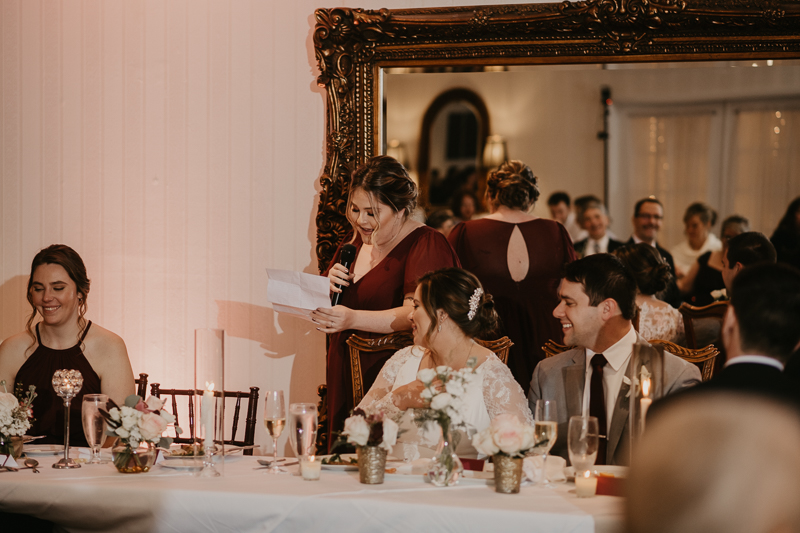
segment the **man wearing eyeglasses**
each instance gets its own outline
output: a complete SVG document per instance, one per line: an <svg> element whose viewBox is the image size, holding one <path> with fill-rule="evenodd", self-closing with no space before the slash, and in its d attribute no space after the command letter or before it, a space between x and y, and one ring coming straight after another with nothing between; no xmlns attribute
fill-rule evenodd
<svg viewBox="0 0 800 533"><path fill-rule="evenodd" d="M658 233L661 228L663 219L663 204L653 196L649 197L639 200L635 205L633 220L634 232L628 243L637 243L644 242L656 248L662 257L669 264L673 279L662 293L657 294L656 297L668 303L678 309L682 301L679 290L675 282L675 269L673 257L668 251L659 245L657 241Z"/></svg>

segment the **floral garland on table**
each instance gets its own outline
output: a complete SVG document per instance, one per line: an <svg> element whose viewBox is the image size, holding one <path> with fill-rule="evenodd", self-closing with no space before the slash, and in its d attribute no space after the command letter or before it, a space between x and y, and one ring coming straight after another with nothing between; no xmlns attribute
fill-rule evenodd
<svg viewBox="0 0 800 533"><path fill-rule="evenodd" d="M515 414L500 414L493 419L488 427L474 436L471 442L477 451L487 456L502 455L514 458L521 458L536 445L534 427L522 423Z"/></svg>
<svg viewBox="0 0 800 533"><path fill-rule="evenodd" d="M3 392L0 392L0 441L0 454L10 455L12 446L10 437L22 437L31 426L31 419L33 418L32 403L36 397L35 386L31 385L27 393L22 394L22 386L18 383L17 395L7 392L5 379L0 384L3 388Z"/></svg>

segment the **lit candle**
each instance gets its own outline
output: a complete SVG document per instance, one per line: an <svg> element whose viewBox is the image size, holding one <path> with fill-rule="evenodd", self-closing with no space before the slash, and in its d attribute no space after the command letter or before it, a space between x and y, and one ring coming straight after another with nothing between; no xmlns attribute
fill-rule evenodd
<svg viewBox="0 0 800 533"><path fill-rule="evenodd" d="M641 421L641 430L643 433L645 426L645 421L647 412L651 404L652 404L652 400L649 396L651 383L649 378L642 381L642 391L643 397L640 401Z"/></svg>
<svg viewBox="0 0 800 533"><path fill-rule="evenodd" d="M214 419L214 397L213 395L214 383L206 382L206 389L203 395L201 407L201 414L203 427L205 432L204 447L206 455L212 453L213 447Z"/></svg>
<svg viewBox="0 0 800 533"><path fill-rule="evenodd" d="M592 475L591 471L587 470L581 473L577 471L575 477L576 493L577 497L582 498L592 497L596 495L597 482L597 478Z"/></svg>
<svg viewBox="0 0 800 533"><path fill-rule="evenodd" d="M300 457L300 469L301 475L304 480L319 480L321 471L321 461L316 459L314 455Z"/></svg>

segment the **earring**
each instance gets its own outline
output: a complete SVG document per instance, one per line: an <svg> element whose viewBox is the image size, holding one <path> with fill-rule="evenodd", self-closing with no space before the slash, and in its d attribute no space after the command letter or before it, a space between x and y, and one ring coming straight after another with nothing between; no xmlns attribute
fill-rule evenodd
<svg viewBox="0 0 800 533"><path fill-rule="evenodd" d="M442 324L440 323L438 326L438 332L441 332L442 328Z"/></svg>

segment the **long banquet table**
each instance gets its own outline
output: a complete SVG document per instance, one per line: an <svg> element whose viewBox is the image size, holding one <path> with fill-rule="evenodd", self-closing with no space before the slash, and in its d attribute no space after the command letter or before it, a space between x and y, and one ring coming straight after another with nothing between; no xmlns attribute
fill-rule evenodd
<svg viewBox="0 0 800 533"><path fill-rule="evenodd" d="M270 475L260 468L253 456L227 458L222 477L206 478L156 465L149 473L120 475L112 465L84 465L79 469L65 471L51 468L57 457L40 458L39 475L27 470L0 473L0 511L29 514L52 521L66 531L164 532L347 531L422 531L483 532L492 530L538 532L612 533L623 530L623 498L607 496L584 499L575 498L573 483L559 483L554 490L525 485L517 495L498 494L489 480L464 477L456 487L436 488L419 475L387 474L384 485L359 484L358 472L323 470L320 481L304 481L299 475L297 465L285 467L293 475Z"/></svg>

